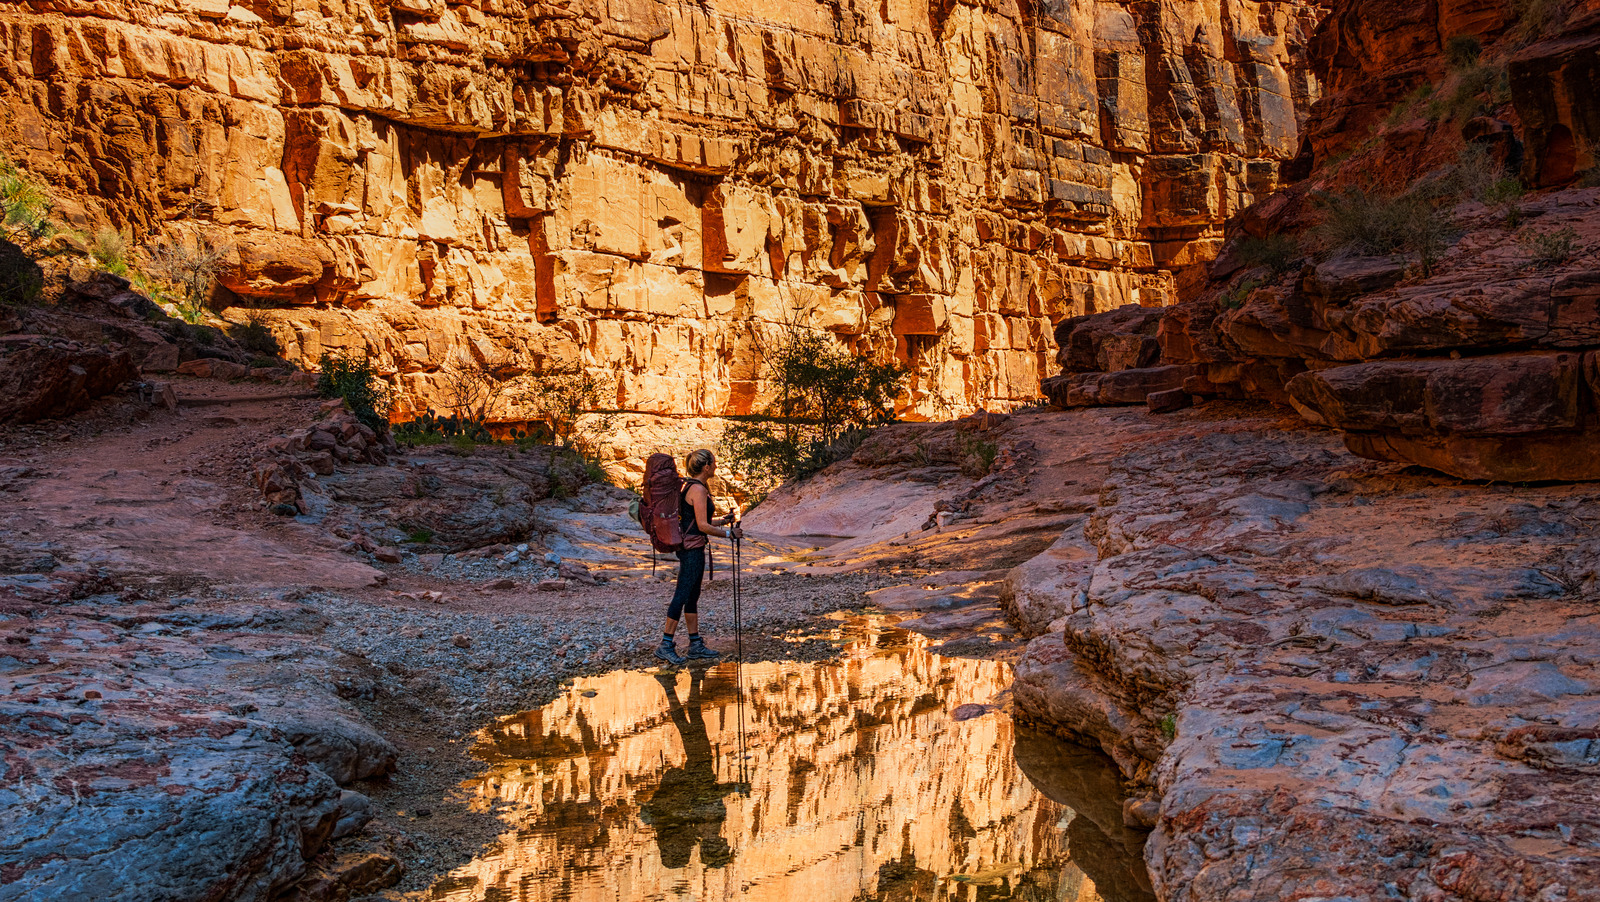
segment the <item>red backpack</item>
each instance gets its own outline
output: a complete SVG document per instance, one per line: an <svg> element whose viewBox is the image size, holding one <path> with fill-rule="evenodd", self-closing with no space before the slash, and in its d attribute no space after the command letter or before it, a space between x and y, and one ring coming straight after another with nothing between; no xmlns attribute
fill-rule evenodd
<svg viewBox="0 0 1600 902"><path fill-rule="evenodd" d="M682 480L677 472L674 458L670 454L654 453L646 460L639 520L650 539L654 550L665 554L682 550L683 540L680 513Z"/></svg>

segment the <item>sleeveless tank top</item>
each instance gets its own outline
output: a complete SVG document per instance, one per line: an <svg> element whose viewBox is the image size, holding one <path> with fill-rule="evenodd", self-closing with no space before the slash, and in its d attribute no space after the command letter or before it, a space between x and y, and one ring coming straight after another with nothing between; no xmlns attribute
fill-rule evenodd
<svg viewBox="0 0 1600 902"><path fill-rule="evenodd" d="M685 479L683 490L680 496L680 524L682 533L685 537L692 535L704 537L705 533L700 530L694 509L687 497L689 485L698 485L707 488L707 522L711 521L715 516L714 500L710 496L708 487L701 480Z"/></svg>

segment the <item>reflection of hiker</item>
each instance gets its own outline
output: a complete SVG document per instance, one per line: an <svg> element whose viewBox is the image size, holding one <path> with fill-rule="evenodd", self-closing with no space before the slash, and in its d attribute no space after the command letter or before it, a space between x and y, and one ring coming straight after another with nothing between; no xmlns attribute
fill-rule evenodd
<svg viewBox="0 0 1600 902"><path fill-rule="evenodd" d="M653 826L663 866L671 870L687 867L693 849L698 844L702 864L708 868L720 868L732 860L731 848L720 832L727 813L722 798L736 788L735 784L718 784L714 770L712 751L703 717L700 698L701 672L691 672L687 704L680 704L676 692L676 677L664 674L657 675L667 695L670 716L679 733L685 752L685 764L665 770L659 787L642 809L643 820Z"/></svg>
<svg viewBox="0 0 1600 902"><path fill-rule="evenodd" d="M661 643L655 652L657 658L675 665L684 664L686 659L713 659L720 656L705 645L698 632L697 607L705 570L707 536L740 538L742 533L739 527L719 528L733 521L733 514L716 519L707 483L715 475L716 463L710 450L700 449L689 454L685 461L690 478L678 481L670 456L653 454L646 466L645 507L650 517L672 516L666 505L675 497L677 501L676 523L661 524L648 519L653 541L663 550L674 550L680 564L675 591L666 616ZM685 658L675 651L675 635L680 616L686 618L690 639Z"/></svg>

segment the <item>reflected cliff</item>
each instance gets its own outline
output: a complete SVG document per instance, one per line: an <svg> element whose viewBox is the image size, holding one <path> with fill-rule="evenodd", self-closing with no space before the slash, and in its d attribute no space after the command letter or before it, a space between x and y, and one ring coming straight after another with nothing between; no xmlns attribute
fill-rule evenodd
<svg viewBox="0 0 1600 902"><path fill-rule="evenodd" d="M469 787L482 801L498 801L514 829L475 861L451 872L427 897L442 902L619 902L623 900L901 900L1029 900L1057 902L1146 901L1137 849L1078 813L1117 811L1116 783L1103 762L1050 757L1058 743L1023 737L1031 772L1055 774L1089 766L1102 772L1041 793L1018 762L1016 728L994 704L1011 680L1006 664L936 656L907 633L859 621L849 626L841 658L823 663L765 663L744 665L745 705L738 705L734 664L666 673L618 672L578 681L543 709L501 720L488 731L476 752L490 763L487 774ZM1097 860L1083 868L1069 859L1069 845L1091 850ZM1107 796L1074 806L1071 793L1085 790ZM1098 870L1109 874L1109 891L1090 876Z"/></svg>

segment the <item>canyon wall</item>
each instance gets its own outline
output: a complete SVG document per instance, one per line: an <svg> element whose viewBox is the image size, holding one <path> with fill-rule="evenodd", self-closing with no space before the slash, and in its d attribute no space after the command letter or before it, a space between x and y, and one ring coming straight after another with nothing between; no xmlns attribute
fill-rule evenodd
<svg viewBox="0 0 1600 902"><path fill-rule="evenodd" d="M169 0L126 3L35 0L0 3L0 149L52 185L63 217L86 233L107 222L136 237L204 235L227 250L215 303L230 320L264 307L287 356L313 366L325 349L367 352L393 382L401 415L446 404L451 370L487 366L502 376L578 365L604 377L634 432L667 417L691 427L761 406L761 354L788 325L827 331L856 354L903 361L913 370L901 415L931 418L1036 399L1058 320L1125 304L1166 305L1202 281L1228 217L1278 185L1280 164L1298 151L1303 113L1318 93L1303 53L1322 8L1304 0L1147 3L1070 0L983 3L842 0L683 4L653 0L309 0ZM518 417L510 396L496 415Z"/></svg>
<svg viewBox="0 0 1600 902"><path fill-rule="evenodd" d="M1307 118L1305 152L1295 162L1307 175L1242 212L1212 268L1212 287L1195 300L1157 310L1130 308L1058 322L1061 374L1044 380L1045 393L1061 406L1142 403L1164 412L1214 397L1263 399L1294 408L1306 421L1341 431L1351 453L1370 459L1417 464L1467 479L1513 481L1600 480L1600 315L1600 223L1592 213L1600 199L1600 2L1539 6L1479 3L1411 5L1378 0L1339 0L1310 43L1314 69L1327 90ZM1406 222L1403 232L1384 237L1385 222Z"/></svg>

